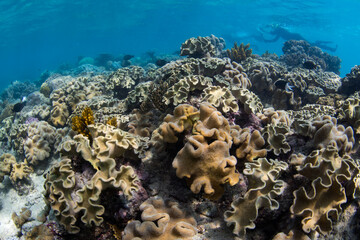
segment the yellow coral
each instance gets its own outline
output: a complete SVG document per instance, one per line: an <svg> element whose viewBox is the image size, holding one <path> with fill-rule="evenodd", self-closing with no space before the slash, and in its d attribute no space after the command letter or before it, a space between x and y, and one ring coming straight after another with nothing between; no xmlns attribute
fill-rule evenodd
<svg viewBox="0 0 360 240"><path fill-rule="evenodd" d="M228 56L231 60L239 63L244 60L248 57L250 57L252 53L252 49L249 49L250 45L249 43L245 45L242 42L239 47L235 41L233 48L227 50L227 54Z"/></svg>
<svg viewBox="0 0 360 240"><path fill-rule="evenodd" d="M90 107L87 107L83 110L82 115L83 116L76 116L72 118L72 129L80 134L81 134L91 139L91 135L89 130L87 126L95 123L93 113Z"/></svg>
<svg viewBox="0 0 360 240"><path fill-rule="evenodd" d="M117 127L117 118L115 117L111 118L109 118L106 123L107 125L111 125L112 126Z"/></svg>

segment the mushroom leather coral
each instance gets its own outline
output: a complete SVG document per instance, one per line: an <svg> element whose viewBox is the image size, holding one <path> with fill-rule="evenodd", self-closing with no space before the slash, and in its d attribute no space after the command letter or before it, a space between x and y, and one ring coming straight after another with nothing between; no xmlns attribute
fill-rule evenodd
<svg viewBox="0 0 360 240"><path fill-rule="evenodd" d="M183 104L176 107L174 111L174 115L169 114L164 118L164 122L160 126L160 134L162 135L165 142L176 143L178 140L177 134L181 133L186 130L190 130L199 117L199 111L191 105Z"/></svg>
<svg viewBox="0 0 360 240"><path fill-rule="evenodd" d="M295 198L290 210L294 214L302 217L302 229L307 233L313 230L317 230L323 234L329 233L332 229L332 221L338 219L339 215L342 211L341 204L347 202L348 198L355 198L359 191L359 187L357 180L359 177L359 169L351 158L347 156L342 157L338 154L336 144L328 146L327 149L315 150L307 157L299 155L299 158L303 157L303 161L302 165L297 167L300 174L312 181L310 190L306 190L302 187L293 193Z"/></svg>
<svg viewBox="0 0 360 240"><path fill-rule="evenodd" d="M165 201L160 198L151 198L141 204L140 209L142 212L141 216L142 222L136 220L129 223L124 230L123 240L178 240L178 239L189 240L197 233L196 225L196 220L190 215L181 209L179 207L178 203L170 201Z"/></svg>
<svg viewBox="0 0 360 240"><path fill-rule="evenodd" d="M75 136L73 140L69 140L64 143L62 147L63 160L48 173L46 177L45 186L46 191L45 196L47 203L51 206L60 222L66 229L70 233L77 233L81 229L76 225L78 217L86 225L94 225L99 226L103 221L102 215L105 210L100 201L100 195L103 190L110 188L121 189L128 198L132 198L132 191L138 190L137 182L138 178L131 166L121 166L119 170L116 169L116 163L114 158L122 156L126 149L136 149L139 145L136 136L109 125L102 124L88 125L93 140L91 146L88 138L80 134ZM75 171L72 166L70 158L81 158L90 163L94 171L93 175L90 178L85 184L77 180L80 178L75 178Z"/></svg>
<svg viewBox="0 0 360 240"><path fill-rule="evenodd" d="M269 159L262 158L255 160L251 163L245 163L244 174L248 177L249 185L248 190L243 197L237 198L231 205L233 210L225 212L225 220L229 225L234 224L234 233L241 237L245 235L247 229L254 229L255 225L254 221L257 219L259 210L261 208L270 208L271 211L279 208L279 202L275 201L275 197L281 194L284 189L284 181L277 179L282 171L286 170L288 166L285 162Z"/></svg>
<svg viewBox="0 0 360 240"><path fill-rule="evenodd" d="M180 178L187 177L192 192L199 193L203 187L204 188L205 196L213 199L217 199L221 197L224 191L223 186L221 185L228 183L232 186L239 182L239 173L237 173L235 166L237 162L236 158L234 156L230 156L229 151L229 144L223 141L217 140L214 141L209 144L203 135L195 135L188 138L188 141L183 148L178 153L173 162L173 167L176 168L176 175Z"/></svg>
<svg viewBox="0 0 360 240"><path fill-rule="evenodd" d="M137 189L137 184L135 183L138 179L133 169L129 166L121 166L119 171L115 169L115 160L110 158L101 162L100 166L102 170L97 171L93 177L86 184L76 191L78 182L75 177L75 173L72 168L70 159L64 158L59 164L52 168L50 172L46 175L45 188L45 196L47 204L51 206L60 223L64 226L67 232L72 233L77 233L81 230L76 224L77 219L81 217L81 221L87 225L94 225L99 226L103 221L102 215L105 210L100 201L100 195L103 190L111 187L121 189L129 199L132 195L132 191Z"/></svg>
<svg viewBox="0 0 360 240"><path fill-rule="evenodd" d="M261 148L265 145L265 140L262 138L261 133L257 130L256 130L251 133L251 130L248 128L241 129L238 125L233 125L235 126L231 126L231 131L230 131L233 141L234 146L236 146L236 157L240 159L244 158L248 161L252 161L257 158L261 157L265 157L267 155L267 151L265 148Z"/></svg>

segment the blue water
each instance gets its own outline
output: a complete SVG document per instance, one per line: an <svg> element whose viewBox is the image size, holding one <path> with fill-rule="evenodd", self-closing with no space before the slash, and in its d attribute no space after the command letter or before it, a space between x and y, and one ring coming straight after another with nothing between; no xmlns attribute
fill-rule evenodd
<svg viewBox="0 0 360 240"><path fill-rule="evenodd" d="M354 65L360 64L360 0L315 0L311 1L297 0L233 0L229 1L187 0L180 1L128 0L90 0L84 1L72 0L3 0L0 3L0 91L14 80L37 80L43 71L55 69L62 63L77 63L77 56L95 56L100 53L140 55L150 50L159 53L173 52L179 49L183 41L191 37L214 35L225 38L228 47L232 47L233 41L249 42L255 53L261 54L267 50L282 55L281 48L284 40L280 39L273 43L265 43L251 38L258 28L267 24L279 24L292 32L299 33L309 41L324 40L333 42L338 45L337 51L331 54L339 56L342 60L341 76L346 75Z"/></svg>

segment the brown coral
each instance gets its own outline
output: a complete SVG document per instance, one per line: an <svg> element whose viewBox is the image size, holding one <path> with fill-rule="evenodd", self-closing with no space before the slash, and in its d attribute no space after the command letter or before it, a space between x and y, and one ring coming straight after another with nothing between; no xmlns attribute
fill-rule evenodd
<svg viewBox="0 0 360 240"><path fill-rule="evenodd" d="M228 56L231 60L239 63L252 55L252 49L249 49L250 45L249 43L245 45L242 43L238 46L236 42L235 41L233 48L227 50L227 54Z"/></svg>
<svg viewBox="0 0 360 240"><path fill-rule="evenodd" d="M88 125L96 123L94 122L94 118L93 113L91 109L92 108L87 107L82 111L82 115L80 116L76 116L72 118L72 129L80 134L81 134L91 139L91 135L89 129L88 130Z"/></svg>

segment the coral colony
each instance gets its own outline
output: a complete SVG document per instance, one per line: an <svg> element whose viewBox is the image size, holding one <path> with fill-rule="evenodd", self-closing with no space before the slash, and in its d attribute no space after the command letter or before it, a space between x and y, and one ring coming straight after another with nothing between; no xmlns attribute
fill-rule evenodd
<svg viewBox="0 0 360 240"><path fill-rule="evenodd" d="M30 203L12 214L13 222L24 239L278 239L339 239L346 235L348 239L356 239L356 233L359 229L359 220L356 216L360 178L357 148L360 129L360 97L359 93L360 67L356 65L346 77L339 78L340 59L323 52L305 41L285 41L282 57L267 53L262 56L253 55L249 44L235 44L233 48L225 50L225 40L213 36L191 38L182 43L180 56L170 56L160 67L152 63L134 66L130 57L126 66L113 71L86 63L87 67L80 66L65 73L51 73L38 91L33 89L21 109L9 103L2 108L0 138L3 151L0 161L0 180L9 182L21 196L34 190L33 177L43 174L42 211L35 210ZM4 95L15 100L21 97L16 88L26 93L24 86L11 86Z"/></svg>

